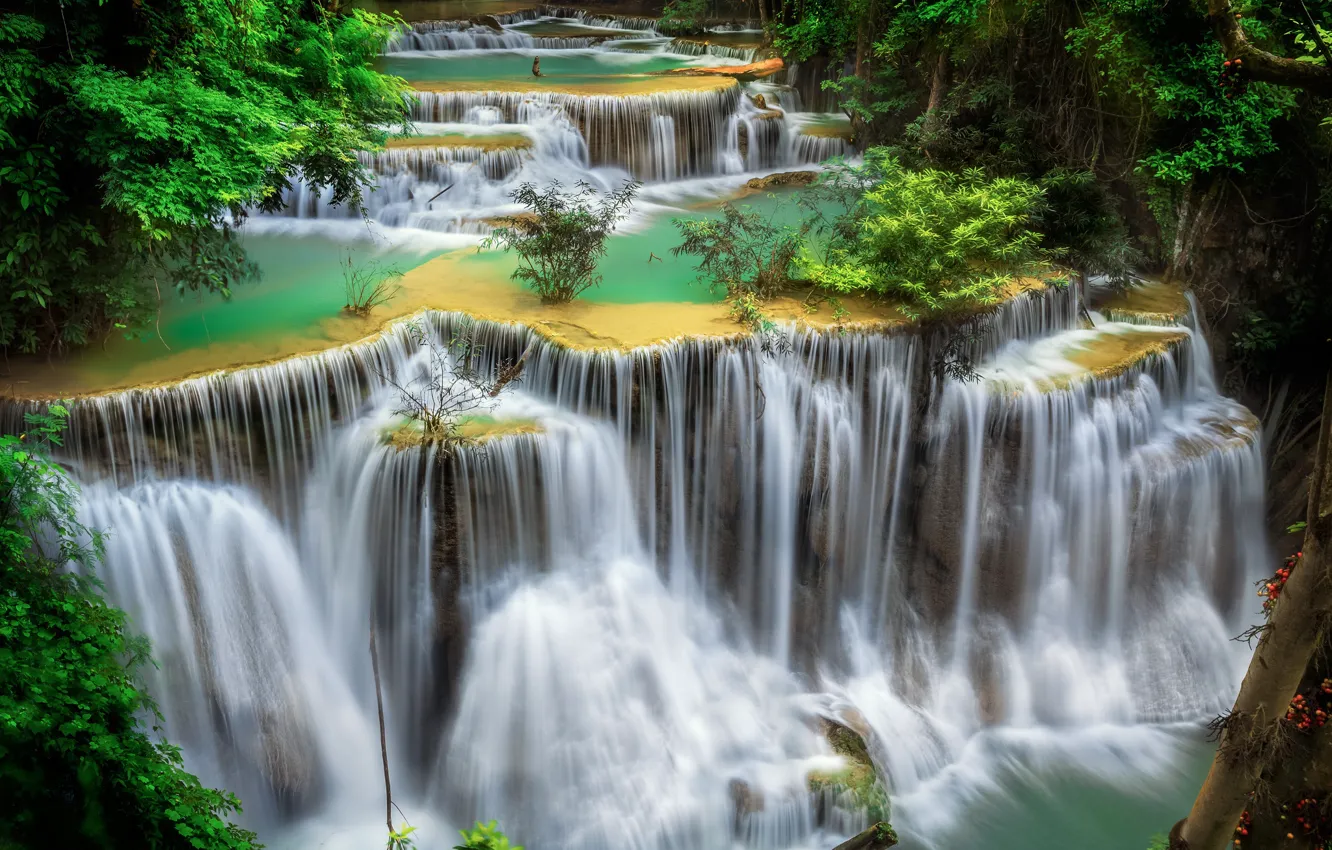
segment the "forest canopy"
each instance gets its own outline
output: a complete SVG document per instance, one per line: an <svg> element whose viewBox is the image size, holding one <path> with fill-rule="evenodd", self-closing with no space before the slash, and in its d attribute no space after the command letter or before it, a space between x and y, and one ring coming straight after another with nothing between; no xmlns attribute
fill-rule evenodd
<svg viewBox="0 0 1332 850"><path fill-rule="evenodd" d="M0 251L0 349L51 352L140 328L171 292L228 291L254 274L227 225L249 208L277 209L295 173L312 185L331 188L333 201L357 205L368 179L353 151L381 147L389 129L407 121L406 83L370 67L396 26L391 17L310 0L25 0L0 13Z"/></svg>

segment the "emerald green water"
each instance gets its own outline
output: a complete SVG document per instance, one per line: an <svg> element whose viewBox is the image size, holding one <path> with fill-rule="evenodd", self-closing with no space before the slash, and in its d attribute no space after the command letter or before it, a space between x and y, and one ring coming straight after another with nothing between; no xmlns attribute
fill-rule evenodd
<svg viewBox="0 0 1332 850"><path fill-rule="evenodd" d="M175 299L163 310L162 335L173 348L202 346L214 342L243 340L259 335L288 333L306 328L324 319L338 315L346 302L341 263L349 253L356 264L376 263L405 272L442 253L389 248L376 250L364 244L347 244L321 235L291 236L253 234L242 237L245 250L261 269L260 280L236 288L230 300L213 297Z"/></svg>
<svg viewBox="0 0 1332 850"><path fill-rule="evenodd" d="M1080 759L1079 748L1035 743L1032 747L999 745L992 748L989 772L973 794L940 793L940 801L966 802L954 816L948 809L936 813L941 822L928 824L927 835L935 850L1147 850L1152 837L1167 833L1174 823L1187 813L1215 753L1200 727L1134 727L1116 744L1097 746L1094 758ZM1063 733L1053 730L1031 730L1033 742L1056 739ZM923 845L906 837L903 850L919 850ZM987 748L986 733L968 746ZM1017 738L1023 733L1002 733L998 736Z"/></svg>
<svg viewBox="0 0 1332 850"><path fill-rule="evenodd" d="M444 54L419 55L389 54L382 59L381 68L384 72L402 77L411 83L502 81L522 81L531 85L534 91L549 87L577 85L604 85L609 77L648 74L697 64L684 57L630 52L615 52L587 50L540 55L542 77L534 77L531 72L533 61L532 54L515 51L464 52L455 56Z"/></svg>

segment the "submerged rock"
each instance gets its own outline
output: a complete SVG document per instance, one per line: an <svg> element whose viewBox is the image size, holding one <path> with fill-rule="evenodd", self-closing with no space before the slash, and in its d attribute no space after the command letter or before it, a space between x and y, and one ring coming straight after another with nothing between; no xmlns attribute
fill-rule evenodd
<svg viewBox="0 0 1332 850"><path fill-rule="evenodd" d="M844 758L845 766L837 771L812 771L807 778L808 788L816 797L816 821L821 824L828 822L828 809L835 805L845 808L864 809L871 824L888 821L890 808L888 796L870 756L865 737L851 725L863 726L868 733L868 725L857 721L858 716L845 717L847 724L826 718L820 718L822 731L834 752Z"/></svg>
<svg viewBox="0 0 1332 850"><path fill-rule="evenodd" d="M792 171L772 174L762 177L753 178L746 182L746 187L753 189L762 189L780 186L809 186L818 178L818 173L813 171Z"/></svg>

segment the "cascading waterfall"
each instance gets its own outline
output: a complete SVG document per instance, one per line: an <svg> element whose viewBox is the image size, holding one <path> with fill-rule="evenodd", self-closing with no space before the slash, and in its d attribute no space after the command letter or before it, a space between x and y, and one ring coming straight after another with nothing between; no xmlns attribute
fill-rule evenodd
<svg viewBox="0 0 1332 850"><path fill-rule="evenodd" d="M557 110L564 112L586 141L592 166L618 166L643 177L651 176L652 163L663 155L660 148L654 150L654 116L669 117L674 124L679 175L686 176L726 173L719 163L719 154L725 145L727 118L736 108L741 96L738 87L732 85L706 91L668 91L639 95L578 95L559 92L419 92L419 102L413 109L413 120L427 122L459 122L477 108L497 108L507 121L522 122L522 116L537 108L544 114Z"/></svg>
<svg viewBox="0 0 1332 850"><path fill-rule="evenodd" d="M846 802L826 812L804 786L807 771L833 763L815 719L854 711L871 730L870 750L898 802L894 820L912 847L941 846L979 781L1014 752L1115 753L1112 731L1142 741L1154 724L1209 716L1229 697L1245 657L1229 638L1251 613L1233 603L1265 566L1259 428L1245 409L1217 394L1208 355L1194 327L1148 328L1105 322L1082 330L1076 287L1013 299L970 345L981 381L942 380L929 365L940 344L927 336L791 331L773 351L752 342L687 341L623 354L567 352L516 327L473 323L483 373L528 350L521 386L484 405L491 416L537 422L538 430L446 456L383 444L396 402L383 377L417 375L428 361L401 328L368 344L156 388L82 399L74 407L69 461L85 485L85 521L113 532L102 574L112 598L153 641L160 663L151 685L190 768L243 794L250 822L280 842L288 826L329 831L374 816L378 762L366 636L372 612L380 638L396 793L407 811L459 823L494 817L533 847L721 847L736 841L767 850L826 844L864 824L865 812ZM1089 372L1068 359L1069 348L1133 331L1169 341L1111 374ZM1121 782L1160 772L1171 746L1136 758ZM462 318L434 314L425 323L436 340L456 338ZM421 846L448 846L444 828Z"/></svg>
<svg viewBox="0 0 1332 850"><path fill-rule="evenodd" d="M403 27L384 49L394 62L433 68L412 78L433 80L413 96L414 135L473 136L477 144L455 138L433 146L425 139L358 156L375 180L362 191L360 208L382 231L355 233L356 238L436 238L429 234L486 235L495 219L519 211L509 197L518 183L586 182L602 191L618 188L628 177L659 184L813 165L835 156L854 156L855 151L845 140L804 135L798 129L821 115L804 112L800 92L777 78L742 84L718 79L714 88L663 80L661 91L652 91L651 78L633 70L639 62L714 56L716 65L753 60L757 48L660 37L654 19L593 15L577 10L545 7L489 16L486 20L419 21ZM347 224L362 214L346 204L333 206L333 189L314 185L295 173L280 213L252 215L258 227L305 232L326 230L348 239ZM567 88L534 79L528 92L509 78L495 91L478 90L465 71L469 58L491 54L511 56L520 69L534 56L571 56L593 64L594 74L574 73ZM615 81L631 81L630 93L613 95ZM601 94L592 83L603 77L613 86ZM274 216L310 222L297 227L273 220ZM458 91L448 87L459 70L463 79ZM743 31L720 28L729 39Z"/></svg>

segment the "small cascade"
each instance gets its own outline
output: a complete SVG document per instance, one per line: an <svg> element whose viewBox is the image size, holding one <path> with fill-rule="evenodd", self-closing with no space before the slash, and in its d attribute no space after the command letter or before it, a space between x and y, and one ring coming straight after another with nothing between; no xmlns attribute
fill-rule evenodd
<svg viewBox="0 0 1332 850"><path fill-rule="evenodd" d="M793 139L793 150L791 157L794 161L802 163L820 163L836 157L850 158L856 154L854 146L844 138L832 136L820 136L797 133Z"/></svg>
<svg viewBox="0 0 1332 850"><path fill-rule="evenodd" d="M760 47L733 46L724 44L717 44L702 40L697 40L686 38L674 38L669 45L669 52L689 56L715 56L740 60L746 63L754 62Z"/></svg>
<svg viewBox="0 0 1332 850"><path fill-rule="evenodd" d="M566 47L566 45L538 45L536 38L521 32L507 29L501 32L465 21L430 21L415 23L399 31L385 47L386 54L425 51L475 50L510 50L541 47ZM587 44L568 44L568 48L590 46L590 39L569 39Z"/></svg>
<svg viewBox="0 0 1332 850"><path fill-rule="evenodd" d="M431 122L456 122L465 120L469 113L482 108L496 108L508 122L522 122L529 113L562 111L585 139L591 166L616 166L648 179L665 153L659 145L669 142L661 135L659 117L669 118L674 126L678 176L712 175L724 171L719 165L729 115L736 109L741 93L734 85L717 89L698 91L669 91L639 95L577 95L558 92L420 92L413 120Z"/></svg>

